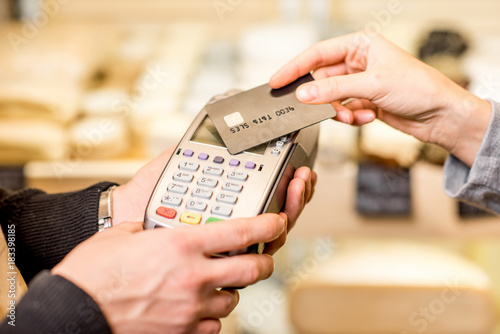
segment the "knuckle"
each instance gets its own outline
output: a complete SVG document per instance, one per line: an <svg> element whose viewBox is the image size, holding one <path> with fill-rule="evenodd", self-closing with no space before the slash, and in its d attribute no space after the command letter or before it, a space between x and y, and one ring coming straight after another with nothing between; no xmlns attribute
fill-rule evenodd
<svg viewBox="0 0 500 334"><path fill-rule="evenodd" d="M211 283L213 281L213 277L205 272L198 272L196 278L192 278L193 286L194 286L199 289L206 286L206 285Z"/></svg>
<svg viewBox="0 0 500 334"><path fill-rule="evenodd" d="M176 244L176 248L180 255L186 255L190 253L191 249L189 243L184 240L179 240Z"/></svg>
<svg viewBox="0 0 500 334"><path fill-rule="evenodd" d="M369 76L371 82L369 84L373 87L373 91L381 91L381 89L383 89L384 76L383 72L382 72L378 70L372 70L372 74L373 75Z"/></svg>
<svg viewBox="0 0 500 334"><path fill-rule="evenodd" d="M220 332L222 328L221 321L218 319L213 319L210 324L209 328L207 329L209 334L216 334Z"/></svg>
<svg viewBox="0 0 500 334"><path fill-rule="evenodd" d="M178 237L171 238L169 245L169 247L175 247L176 251L181 255L186 255L191 253L194 248L196 248L195 244L196 246L197 241L192 234L188 233L183 233L183 234L178 236Z"/></svg>
<svg viewBox="0 0 500 334"><path fill-rule="evenodd" d="M310 49L316 50L320 48L324 45L324 41L318 41L314 43L310 46Z"/></svg>
<svg viewBox="0 0 500 334"><path fill-rule="evenodd" d="M198 299L194 301L193 301L192 305L191 318L193 319L198 319L203 310L203 306L202 302Z"/></svg>
<svg viewBox="0 0 500 334"><path fill-rule="evenodd" d="M248 262L246 273L247 277L246 277L248 281L253 283L258 281L261 274L262 269L260 267L259 263L257 259L254 258Z"/></svg>
<svg viewBox="0 0 500 334"><path fill-rule="evenodd" d="M235 234L235 238L237 238L237 241L241 247L248 246L252 239L250 230L246 227L250 225L245 225L245 227L244 227L237 230Z"/></svg>
<svg viewBox="0 0 500 334"><path fill-rule="evenodd" d="M324 51L328 46L328 41L320 41L315 43L311 46L311 50L313 50L314 54L314 58L316 61L316 66L325 63L325 56Z"/></svg>
<svg viewBox="0 0 500 334"><path fill-rule="evenodd" d="M278 216L272 215L267 215L266 218L265 223L260 227L263 233L263 235L266 240L261 240L264 241L268 241L273 240L279 236L280 228L279 230L279 225L276 218L274 218Z"/></svg>
<svg viewBox="0 0 500 334"><path fill-rule="evenodd" d="M188 307L186 308L184 316L185 316L185 320L187 323L191 323L194 319L198 319L200 314L202 313L202 305L201 301L197 298L193 298L189 303Z"/></svg>
<svg viewBox="0 0 500 334"><path fill-rule="evenodd" d="M222 316L225 317L227 316L233 311L237 304L232 297L228 296L229 297L225 298L223 307Z"/></svg>
<svg viewBox="0 0 500 334"><path fill-rule="evenodd" d="M328 79L327 83L328 83L326 88L328 96L333 97L339 96L340 94L340 88L337 79L334 77L332 77Z"/></svg>
<svg viewBox="0 0 500 334"><path fill-rule="evenodd" d="M182 282L183 288L187 290L188 291L198 291L201 287L205 285L209 279L208 280L208 276L201 272L193 268L193 269L185 271L182 276Z"/></svg>
<svg viewBox="0 0 500 334"><path fill-rule="evenodd" d="M275 232L275 227L270 224L266 224L266 225L262 227L262 229L263 235L265 240L261 240L264 241L268 241L275 238L276 233Z"/></svg>
<svg viewBox="0 0 500 334"><path fill-rule="evenodd" d="M190 305L184 305L184 307L180 307L177 312L175 322L179 328L189 328L199 317L198 318L198 313L191 309Z"/></svg>

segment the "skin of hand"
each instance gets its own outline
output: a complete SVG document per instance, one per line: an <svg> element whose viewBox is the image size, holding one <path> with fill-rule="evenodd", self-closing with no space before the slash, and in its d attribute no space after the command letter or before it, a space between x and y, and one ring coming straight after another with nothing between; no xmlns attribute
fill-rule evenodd
<svg viewBox="0 0 500 334"><path fill-rule="evenodd" d="M203 225L196 228L157 229L143 231L142 224L126 222L97 234L80 244L52 269L52 273L66 278L88 293L99 305L114 333L219 333L221 326L219 319L228 315L238 303L239 295L235 289L219 289L250 285L270 276L275 265L269 254L247 254L224 258L211 257L212 254L246 247L259 242L269 242L278 238L287 228L285 219L278 214L265 214L257 217Z"/></svg>
<svg viewBox="0 0 500 334"><path fill-rule="evenodd" d="M436 144L444 148L468 165L472 165L488 127L491 114L491 107L490 103L475 96L453 82L438 71L420 61L382 37L364 32L359 32L317 43L288 63L272 76L269 83L273 88L279 88L312 71L315 81L302 85L297 89L296 96L301 102L313 104L332 103L337 112L336 120L350 124L361 125L371 122L377 117L388 124L423 141ZM347 99L354 99L344 105L340 102Z"/></svg>

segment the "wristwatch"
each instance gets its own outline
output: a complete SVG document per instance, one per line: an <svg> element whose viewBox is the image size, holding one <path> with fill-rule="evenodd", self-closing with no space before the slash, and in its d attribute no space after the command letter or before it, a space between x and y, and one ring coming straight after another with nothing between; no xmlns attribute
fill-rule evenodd
<svg viewBox="0 0 500 334"><path fill-rule="evenodd" d="M98 219L98 232L102 232L106 229L111 227L112 219L112 193L116 186L111 186L106 190L101 193L99 204Z"/></svg>

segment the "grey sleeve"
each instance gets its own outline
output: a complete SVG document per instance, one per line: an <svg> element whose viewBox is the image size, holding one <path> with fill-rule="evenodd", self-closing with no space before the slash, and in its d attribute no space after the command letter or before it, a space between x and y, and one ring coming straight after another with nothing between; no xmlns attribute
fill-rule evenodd
<svg viewBox="0 0 500 334"><path fill-rule="evenodd" d="M444 167L444 188L447 195L482 208L500 215L500 103L496 102L491 102L492 106L492 114L488 129L473 164L470 168L451 154L447 160Z"/></svg>

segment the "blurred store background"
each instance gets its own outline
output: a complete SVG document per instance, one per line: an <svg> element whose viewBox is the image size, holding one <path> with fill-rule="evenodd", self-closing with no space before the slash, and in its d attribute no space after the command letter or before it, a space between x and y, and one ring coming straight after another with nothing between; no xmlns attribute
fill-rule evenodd
<svg viewBox="0 0 500 334"><path fill-rule="evenodd" d="M167 148L177 143L195 115L211 97L235 88L244 90L265 83L280 66L316 41L363 29L378 32L483 98L500 99L500 1L488 0L61 0L0 0L0 185L7 188L37 187L53 193L78 189L102 180L126 182L141 166ZM376 122L361 129L324 121L316 169L320 178L315 197L303 214L284 249L276 255L276 272L270 280L241 291L241 303L224 325L225 333L445 334L483 334L500 333L495 324L500 321L500 222L497 217L446 197L442 189L442 166L447 154Z"/></svg>

